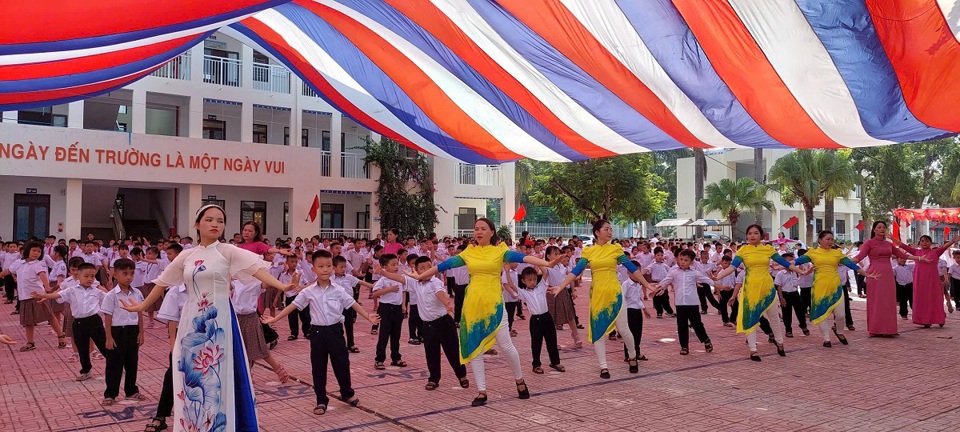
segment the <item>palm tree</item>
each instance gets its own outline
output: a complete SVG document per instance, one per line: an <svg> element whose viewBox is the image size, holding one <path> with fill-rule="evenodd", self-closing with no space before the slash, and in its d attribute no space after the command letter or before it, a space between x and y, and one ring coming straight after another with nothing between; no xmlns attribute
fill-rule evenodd
<svg viewBox="0 0 960 432"><path fill-rule="evenodd" d="M823 162L824 164L822 178L829 183L825 192L824 217L824 226L828 229L833 229L835 220L834 203L835 199L849 197L850 192L859 184L861 179L849 158L851 151L845 151L825 150Z"/></svg>
<svg viewBox="0 0 960 432"><path fill-rule="evenodd" d="M699 149L694 149L695 173L695 202L699 203L703 200L704 194L704 182L706 178L707 172L706 157L703 149L697 148ZM695 211L695 218L699 219L703 218L703 211L698 205ZM696 228L696 237L698 238L702 237L703 232L702 227L698 226Z"/></svg>
<svg viewBox="0 0 960 432"><path fill-rule="evenodd" d="M791 206L799 202L804 210L806 226L806 244L813 244L813 232L814 210L828 194L832 197L842 196L855 186L857 174L849 162L848 154L819 150L797 150L777 160L771 169L769 175L770 181L780 186L782 203Z"/></svg>
<svg viewBox="0 0 960 432"><path fill-rule="evenodd" d="M535 170L532 162L527 159L522 159L515 162L515 204L518 208L522 202L523 198L528 196L534 182Z"/></svg>
<svg viewBox="0 0 960 432"><path fill-rule="evenodd" d="M737 240L736 226L742 211L753 211L759 214L764 209L774 211L774 203L766 198L766 188L750 178L744 177L734 181L727 179L723 179L706 187L705 192L705 198L698 202L698 209L708 212L718 212L726 216L732 228L731 232L733 241Z"/></svg>

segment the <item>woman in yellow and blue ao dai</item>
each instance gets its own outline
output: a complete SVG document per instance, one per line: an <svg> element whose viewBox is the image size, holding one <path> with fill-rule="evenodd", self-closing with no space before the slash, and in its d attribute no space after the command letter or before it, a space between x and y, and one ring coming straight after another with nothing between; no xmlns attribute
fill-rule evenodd
<svg viewBox="0 0 960 432"><path fill-rule="evenodd" d="M824 346L830 346L830 325L826 320L833 311L835 324L833 331L842 344L847 344L846 339L843 335L843 329L845 325L845 309L836 307L843 301L842 287L838 267L843 265L857 272L863 272L859 266L851 261L841 250L832 248L832 234L828 248L823 245L824 239L820 239L821 244L816 248L810 250L804 255L798 258L795 263L799 265L809 262L814 265L814 280L811 292L811 302L810 319L812 324L817 325L821 332L824 342Z"/></svg>
<svg viewBox="0 0 960 432"><path fill-rule="evenodd" d="M772 245L748 244L739 248L730 267L736 269L742 264L746 270L743 284L739 291L739 296L735 293L734 297L739 300L737 324L737 332L747 334L747 342L752 356L757 352L756 333L761 317L765 316L770 323L779 352L783 352L784 332L781 316L778 309L774 307L778 297L778 293L769 269L771 260L788 269L792 265L779 255Z"/></svg>

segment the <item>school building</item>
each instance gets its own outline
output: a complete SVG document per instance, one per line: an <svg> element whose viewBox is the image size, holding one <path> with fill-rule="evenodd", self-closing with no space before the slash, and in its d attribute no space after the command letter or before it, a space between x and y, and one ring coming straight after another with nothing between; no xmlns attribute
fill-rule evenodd
<svg viewBox="0 0 960 432"><path fill-rule="evenodd" d="M55 235L59 238L78 238L90 232L103 239L132 235L165 236L175 233L194 236L192 226L196 210L206 203L220 204L227 212L227 236L239 231L243 221L258 221L269 238L321 235L373 236L390 227L381 227L376 194L378 168L364 163L363 145L367 139L379 140L379 136L336 111L290 71L254 46L218 32L141 80L123 88L80 102L0 114L0 238L8 241ZM439 223L435 231L442 236L471 232L475 218L490 215L507 224L515 211L513 164L480 167L427 156L432 168ZM311 219L311 208L318 197L321 206Z"/></svg>

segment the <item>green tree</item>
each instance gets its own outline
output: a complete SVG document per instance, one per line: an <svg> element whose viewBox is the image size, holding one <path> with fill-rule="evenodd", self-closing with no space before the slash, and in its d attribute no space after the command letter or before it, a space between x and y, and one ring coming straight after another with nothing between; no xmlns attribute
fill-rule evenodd
<svg viewBox="0 0 960 432"><path fill-rule="evenodd" d="M694 149L695 187L695 203L701 202L704 196L704 184L707 173L706 157L703 149ZM699 220L703 218L703 211L698 205L695 211L695 218ZM696 237L702 237L703 233L702 227L698 225L696 228Z"/></svg>
<svg viewBox="0 0 960 432"><path fill-rule="evenodd" d="M667 196L661 211L655 214L651 221L652 225L662 220L676 218L677 186L677 160L681 158L688 158L693 156L693 150L686 148L673 150L652 152L653 164L651 171L658 177L655 187L665 192Z"/></svg>
<svg viewBox="0 0 960 432"><path fill-rule="evenodd" d="M658 177L650 172L653 162L650 154L632 154L570 163L543 163L534 178L534 191L530 198L533 204L554 208L561 223L586 222L601 219L628 221L647 220L660 211L668 195L655 187Z"/></svg>
<svg viewBox="0 0 960 432"><path fill-rule="evenodd" d="M738 236L736 225L743 211L751 211L759 213L764 209L774 211L774 203L766 198L766 187L759 184L751 178L744 177L735 181L728 179L722 179L705 187L705 197L697 203L698 208L706 212L718 212L725 216L733 228L732 233L732 238L735 242Z"/></svg>
<svg viewBox="0 0 960 432"><path fill-rule="evenodd" d="M515 162L515 201L517 206L524 204L529 205L530 203L528 198L532 189L536 172L536 161L528 159L522 159Z"/></svg>
<svg viewBox="0 0 960 432"><path fill-rule="evenodd" d="M834 204L836 199L841 198L848 197L850 194L860 182L861 178L855 169L853 164L850 160L850 151L846 150L842 151L826 150L823 162L828 165L824 167L823 172L828 175L829 184L825 192L824 215L824 227L830 228L834 226L835 218Z"/></svg>
<svg viewBox="0 0 960 432"><path fill-rule="evenodd" d="M436 215L437 207L434 202L434 187L431 171L425 157L419 153L411 157L405 146L393 140L384 137L379 144L369 139L362 148L366 153L365 162L380 167L380 176L376 193L380 210L381 223L384 228L398 228L403 235L423 236L433 230L438 222Z"/></svg>
<svg viewBox="0 0 960 432"><path fill-rule="evenodd" d="M820 204L829 191L833 194L840 190L843 184L847 179L856 175L852 165L843 161L843 153L819 150L799 150L788 154L775 162L769 173L770 182L779 185L781 192L781 199L784 204L791 206L799 202L804 210L806 226L806 244L812 244L814 232L811 228L814 218L813 210Z"/></svg>
<svg viewBox="0 0 960 432"><path fill-rule="evenodd" d="M960 146L955 139L949 139L947 148L943 149L940 159L941 169L940 175L931 182L929 201L934 204L944 207L956 207L960 206Z"/></svg>

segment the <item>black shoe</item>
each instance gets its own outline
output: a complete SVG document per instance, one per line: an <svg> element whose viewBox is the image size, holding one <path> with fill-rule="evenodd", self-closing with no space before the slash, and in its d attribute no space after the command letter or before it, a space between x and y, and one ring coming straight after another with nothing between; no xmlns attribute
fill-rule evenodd
<svg viewBox="0 0 960 432"><path fill-rule="evenodd" d="M471 405L474 407L477 407L485 405L487 401L487 396L485 393L481 393L472 401Z"/></svg>
<svg viewBox="0 0 960 432"><path fill-rule="evenodd" d="M750 360L757 362L763 361L757 352L751 352L750 355Z"/></svg>
<svg viewBox="0 0 960 432"><path fill-rule="evenodd" d="M834 328L833 331L838 340L844 345L848 345L849 343L845 337L844 335L840 334L836 331L836 328Z"/></svg>
<svg viewBox="0 0 960 432"><path fill-rule="evenodd" d="M290 335L287 339L289 341L293 341L298 339L298 336L294 335Z"/></svg>
<svg viewBox="0 0 960 432"><path fill-rule="evenodd" d="M521 379L520 383L516 383L518 394L519 399L529 399L530 397L529 389L528 388L524 381Z"/></svg>
<svg viewBox="0 0 960 432"><path fill-rule="evenodd" d="M777 347L777 352L781 357L785 357L786 356L785 349L783 345L784 344L778 344Z"/></svg>
<svg viewBox="0 0 960 432"><path fill-rule="evenodd" d="M785 335L785 337L789 338L793 338L793 333L791 332L786 332Z"/></svg>
<svg viewBox="0 0 960 432"><path fill-rule="evenodd" d="M827 347L828 348L832 347L832 343L829 341L825 341L827 342L823 342L823 347Z"/></svg>
<svg viewBox="0 0 960 432"><path fill-rule="evenodd" d="M278 340L272 340L268 345L269 350L273 350L277 345L278 344Z"/></svg>
<svg viewBox="0 0 960 432"><path fill-rule="evenodd" d="M611 376L608 369L601 369L600 376L603 379L609 379L612 377Z"/></svg>
<svg viewBox="0 0 960 432"><path fill-rule="evenodd" d="M634 374L639 372L638 363L639 362L635 359L628 361L629 367L629 372Z"/></svg>
<svg viewBox="0 0 960 432"><path fill-rule="evenodd" d="M809 336L810 332L807 328L803 328L805 329L802 329L802 334L803 332L804 336Z"/></svg>
<svg viewBox="0 0 960 432"><path fill-rule="evenodd" d="M776 340L775 340L774 336L770 335L768 335L768 342L774 344L776 344Z"/></svg>

